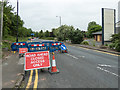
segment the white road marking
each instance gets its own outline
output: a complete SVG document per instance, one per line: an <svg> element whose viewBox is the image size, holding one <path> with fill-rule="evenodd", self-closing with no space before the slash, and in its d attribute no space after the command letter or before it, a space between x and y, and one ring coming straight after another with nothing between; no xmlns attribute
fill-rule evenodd
<svg viewBox="0 0 120 90"><path fill-rule="evenodd" d="M79 59L78 58L72 55L68 54L66 55L70 56L75 59Z"/></svg>
<svg viewBox="0 0 120 90"><path fill-rule="evenodd" d="M120 77L120 76L119 76L116 74L107 70L100 67L98 67L96 68L106 72L115 76Z"/></svg>
<svg viewBox="0 0 120 90"><path fill-rule="evenodd" d="M116 66L104 64L98 64L99 66L104 67L116 67Z"/></svg>
<svg viewBox="0 0 120 90"><path fill-rule="evenodd" d="M85 58L85 56L79 56L77 57L84 58Z"/></svg>
<svg viewBox="0 0 120 90"><path fill-rule="evenodd" d="M5 66L6 66L9 64L7 63L2 64Z"/></svg>

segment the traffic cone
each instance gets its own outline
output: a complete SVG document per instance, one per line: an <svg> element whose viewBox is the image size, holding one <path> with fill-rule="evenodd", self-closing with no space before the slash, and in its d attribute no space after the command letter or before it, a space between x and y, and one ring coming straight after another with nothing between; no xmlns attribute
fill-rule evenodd
<svg viewBox="0 0 120 90"><path fill-rule="evenodd" d="M56 66L56 63L54 53L53 53L52 66L50 73L59 73L59 71Z"/></svg>

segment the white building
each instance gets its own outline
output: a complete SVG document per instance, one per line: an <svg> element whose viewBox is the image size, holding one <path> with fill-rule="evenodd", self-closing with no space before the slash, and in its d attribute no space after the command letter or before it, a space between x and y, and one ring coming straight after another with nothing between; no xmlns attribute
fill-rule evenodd
<svg viewBox="0 0 120 90"><path fill-rule="evenodd" d="M120 21L120 0L118 3L118 21Z"/></svg>

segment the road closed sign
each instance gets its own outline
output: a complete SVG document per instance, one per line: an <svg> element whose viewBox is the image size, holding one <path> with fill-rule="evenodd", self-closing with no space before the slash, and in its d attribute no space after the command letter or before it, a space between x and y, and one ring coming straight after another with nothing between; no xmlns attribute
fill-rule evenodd
<svg viewBox="0 0 120 90"><path fill-rule="evenodd" d="M40 52L29 52L25 53L25 59L24 66L25 64L24 69L27 70L39 69L44 68L49 68L50 66L50 62L49 51L44 51Z"/></svg>
<svg viewBox="0 0 120 90"><path fill-rule="evenodd" d="M19 54L22 54L27 52L28 50L28 48L19 48Z"/></svg>

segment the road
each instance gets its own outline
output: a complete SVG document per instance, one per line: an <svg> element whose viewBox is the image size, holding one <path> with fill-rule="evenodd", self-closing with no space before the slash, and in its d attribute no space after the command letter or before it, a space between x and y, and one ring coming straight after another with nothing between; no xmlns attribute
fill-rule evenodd
<svg viewBox="0 0 120 90"><path fill-rule="evenodd" d="M60 73L51 75L48 71L49 70L45 70L42 72L39 70L35 70L27 72L24 84L25 84L25 88L118 88L118 56L111 54L113 55L107 54L109 53L104 53L97 51L89 49L67 45L69 52L70 53L61 53L57 52L55 53L55 57L57 65L58 70L59 68Z"/></svg>

